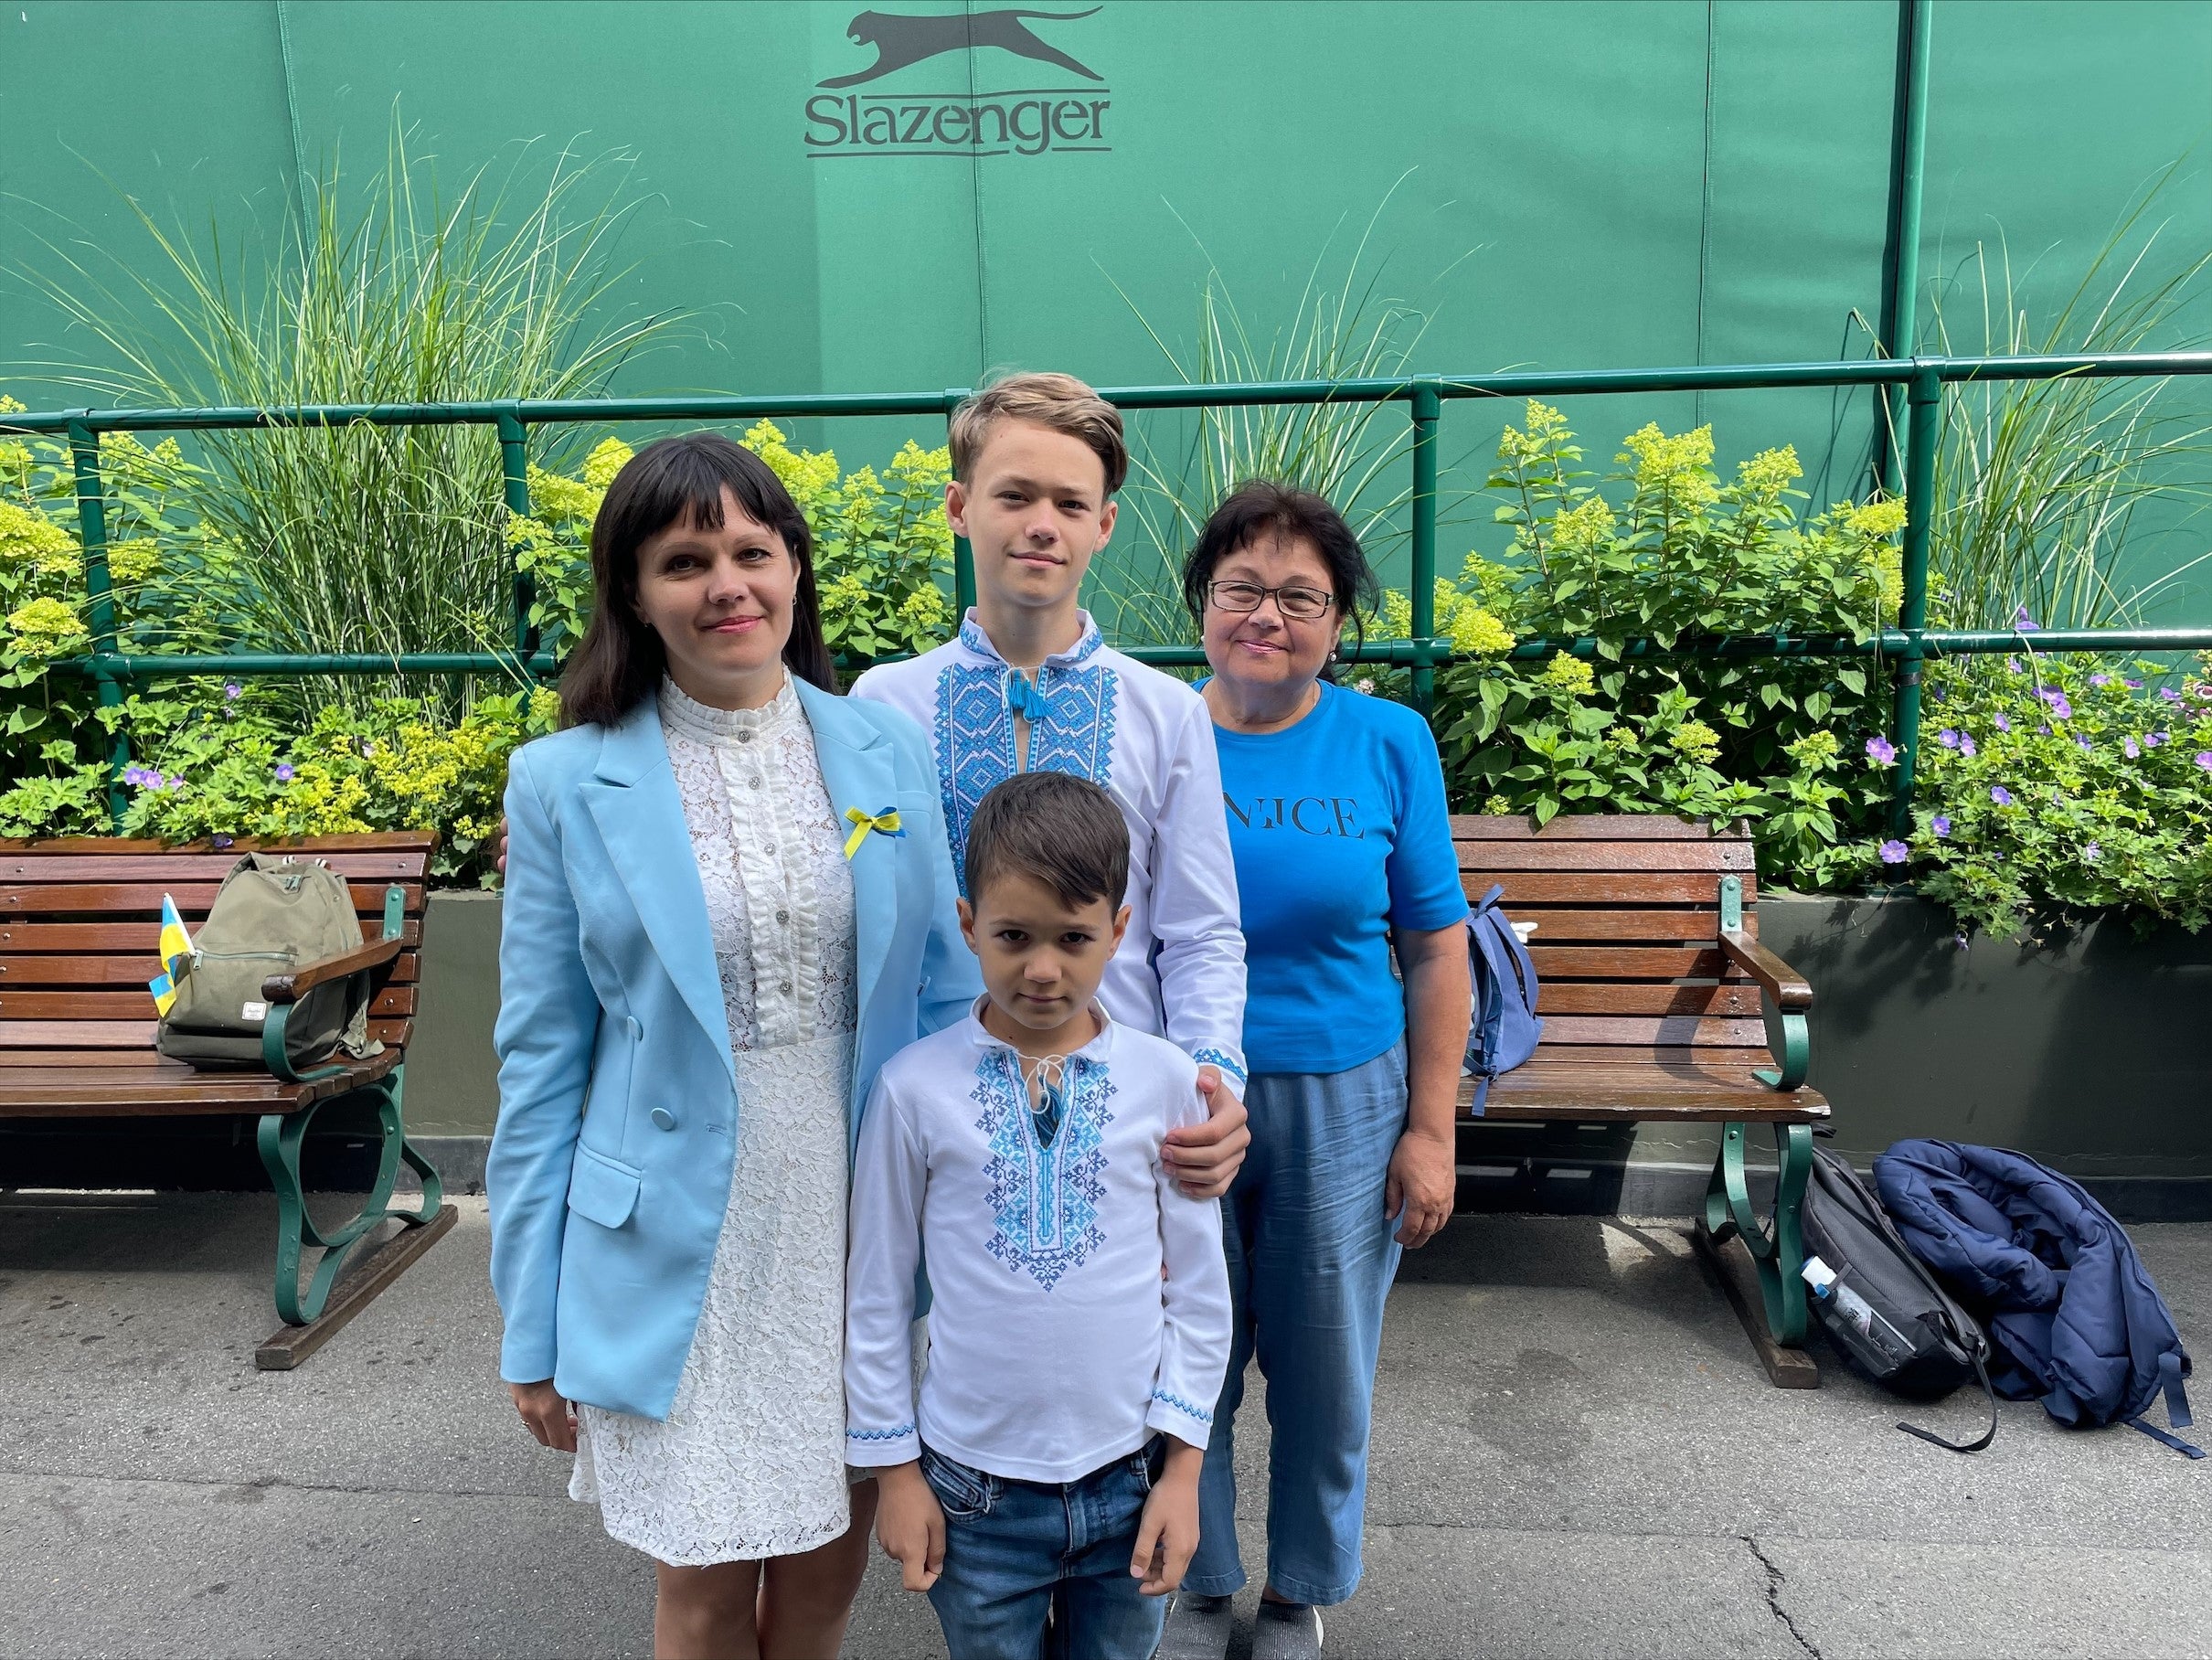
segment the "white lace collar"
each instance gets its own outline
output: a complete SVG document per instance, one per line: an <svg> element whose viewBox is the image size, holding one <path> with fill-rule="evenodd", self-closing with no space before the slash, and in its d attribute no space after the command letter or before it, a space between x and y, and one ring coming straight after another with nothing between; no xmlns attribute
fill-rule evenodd
<svg viewBox="0 0 2212 1660"><path fill-rule="evenodd" d="M659 693L660 718L665 728L686 738L709 744L753 741L781 734L803 711L793 682L787 669L776 697L767 704L752 709L723 709L704 704L685 694L673 680L664 676Z"/></svg>

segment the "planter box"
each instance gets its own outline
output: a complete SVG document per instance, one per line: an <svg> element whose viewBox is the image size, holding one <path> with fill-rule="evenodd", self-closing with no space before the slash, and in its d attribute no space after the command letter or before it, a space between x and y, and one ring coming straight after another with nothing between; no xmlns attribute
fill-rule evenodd
<svg viewBox="0 0 2212 1660"><path fill-rule="evenodd" d="M1805 974L1814 987L1810 1081L1833 1101L1835 1148L1862 1167L1896 1139L1928 1135L2015 1148L2075 1176L2126 1219L2212 1218L2212 936L2166 928L2139 941L2126 921L2100 921L2033 946L1980 938L1962 951L1947 910L1919 898L1842 899L1764 895L1758 905L1761 940ZM1463 1198L1475 1207L1685 1215L1699 1205L1715 1142L1704 1133L1646 1124L1637 1137L1515 1136L1509 1126L1478 1126L1462 1134Z"/></svg>

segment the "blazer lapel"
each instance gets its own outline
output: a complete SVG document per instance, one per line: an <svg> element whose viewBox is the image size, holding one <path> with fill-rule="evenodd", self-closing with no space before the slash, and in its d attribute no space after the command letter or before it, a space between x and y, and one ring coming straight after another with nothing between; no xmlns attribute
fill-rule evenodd
<svg viewBox="0 0 2212 1660"><path fill-rule="evenodd" d="M613 866L667 974L711 1039L734 1081L729 1036L701 881L658 716L657 698L650 695L638 708L605 734L595 775L579 786Z"/></svg>
<svg viewBox="0 0 2212 1660"><path fill-rule="evenodd" d="M843 815L852 806L874 815L896 805L897 787L893 748L868 718L856 711L847 701L799 680L795 683L814 732L824 782L841 831L852 828ZM897 839L872 833L865 837L850 861L854 887L859 1008L865 1019L897 921Z"/></svg>

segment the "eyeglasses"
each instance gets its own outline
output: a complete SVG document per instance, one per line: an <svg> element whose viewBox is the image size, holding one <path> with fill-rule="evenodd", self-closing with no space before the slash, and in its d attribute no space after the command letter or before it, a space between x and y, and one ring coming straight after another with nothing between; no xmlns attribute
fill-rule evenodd
<svg viewBox="0 0 2212 1660"><path fill-rule="evenodd" d="M1268 599L1273 598L1281 615L1289 620L1312 621L1324 617L1335 602L1332 593L1303 586L1266 587L1243 581L1225 581L1209 584L1207 592L1212 605L1225 612L1252 613Z"/></svg>

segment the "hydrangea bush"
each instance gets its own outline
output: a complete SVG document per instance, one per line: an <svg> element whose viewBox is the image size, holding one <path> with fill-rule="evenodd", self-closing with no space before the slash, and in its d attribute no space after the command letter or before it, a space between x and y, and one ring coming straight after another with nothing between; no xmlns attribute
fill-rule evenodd
<svg viewBox="0 0 2212 1660"><path fill-rule="evenodd" d="M1505 428L1489 487L1504 498L1494 517L1512 530L1503 559L1471 553L1457 579L1437 580L1436 628L1471 658L1438 671L1438 733L1454 803L1461 810L1530 814L1542 824L1557 813L1654 811L1751 820L1766 874L1820 888L1856 878L1875 861L1855 834L1871 825L1886 795L1885 779L1858 752L1860 739L1881 729L1880 686L1863 662L1785 657L1630 657L1629 641L1650 638L1661 647L1736 634L1843 635L1864 641L1894 617L1900 595L1901 500L1843 503L1801 520L1798 458L1789 446L1753 455L1725 483L1715 474L1710 427L1672 436L1651 424L1625 439L1607 495L1580 464L1584 452L1558 410L1531 399L1522 426ZM1591 636L1593 661L1556 654L1542 663L1507 657L1516 640ZM1393 593L1380 620L1386 633L1409 633L1410 603Z"/></svg>

